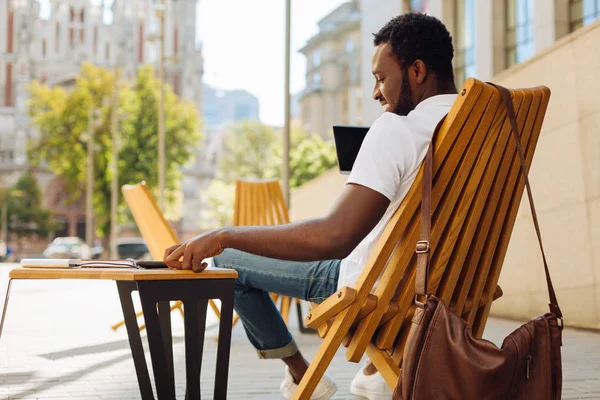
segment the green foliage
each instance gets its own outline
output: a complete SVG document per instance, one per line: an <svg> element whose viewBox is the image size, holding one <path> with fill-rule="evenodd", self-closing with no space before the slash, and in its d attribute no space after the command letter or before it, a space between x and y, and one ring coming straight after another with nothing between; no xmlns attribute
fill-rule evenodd
<svg viewBox="0 0 600 400"><path fill-rule="evenodd" d="M278 136L273 128L256 121L244 121L229 126L225 133L223 154L218 175L222 180L229 183L233 182L238 178L248 178L265 179L277 176L281 156L276 152L276 146L280 145Z"/></svg>
<svg viewBox="0 0 600 400"><path fill-rule="evenodd" d="M119 186L144 180L152 188L156 188L158 179L158 116L157 111L160 85L151 67L144 67L140 69L134 82L121 82L119 87L118 110L113 110L111 103L114 81L114 72L84 63L74 88L68 91L60 87L51 88L34 81L30 87L29 112L33 123L41 133L40 139L30 145L29 158L33 165L45 164L51 170L65 180L67 191L72 202L84 195L86 177L88 116L89 107L99 110L93 134L94 150L94 195L93 202L99 235L104 237L110 230L110 197L112 176L109 169L112 159L111 114L117 111L119 123ZM165 99L166 189L169 194L177 191L180 180L180 167L191 159L194 149L200 140L198 115L194 105L180 101L170 88L165 86ZM172 196L166 199L172 201Z"/></svg>
<svg viewBox="0 0 600 400"><path fill-rule="evenodd" d="M271 127L257 122L245 121L230 126L225 133L224 152L217 176L218 180L213 181L209 187L206 196L210 205L205 218L211 221L208 227L231 225L234 195L234 182L236 178L255 179L268 179L280 177L283 159L283 154L281 142L281 134ZM319 135L310 135L302 129L297 128L291 130L290 147L290 186L295 189L337 165L337 160L334 143L323 140Z"/></svg>
<svg viewBox="0 0 600 400"><path fill-rule="evenodd" d="M42 198L40 189L36 179L31 172L28 171L21 175L15 185L7 190L2 202L7 208L7 229L8 235L18 241L24 238L36 236L41 238L45 238L56 228L52 222L51 212L42 206Z"/></svg>
<svg viewBox="0 0 600 400"><path fill-rule="evenodd" d="M202 213L202 219L205 225L204 228L209 229L218 227L231 226L233 219L233 208L235 193L235 184L226 182L219 180L213 180L206 191L208 207Z"/></svg>

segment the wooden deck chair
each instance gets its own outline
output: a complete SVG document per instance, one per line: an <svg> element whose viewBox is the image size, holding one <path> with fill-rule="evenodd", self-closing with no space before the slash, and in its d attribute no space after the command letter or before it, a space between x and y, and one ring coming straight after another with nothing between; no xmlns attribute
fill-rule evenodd
<svg viewBox="0 0 600 400"><path fill-rule="evenodd" d="M288 211L279 182L275 179L271 180L253 180L237 179L236 184L233 223L234 226L259 226L285 224L290 222ZM276 304L280 301L280 312L285 323L288 323L289 316L292 300L290 297L270 294ZM295 302L298 313L298 318L299 326L302 332L308 331L303 325L300 300L295 298ZM238 317L236 313L233 324L236 324Z"/></svg>
<svg viewBox="0 0 600 400"><path fill-rule="evenodd" d="M468 78L434 140L431 254L429 290L449 305L471 325L475 336L481 338L493 300L502 294L497 284L524 187L520 163L510 125L499 91L491 85ZM346 358L352 362L359 362L366 353L391 388L395 388L400 375L400 367L413 310L415 287L415 248L420 232L420 208L422 181L422 168L408 193L389 223L354 287L344 287L313 310L307 317L307 325L317 328L324 340L293 398L308 400L342 342L347 348ZM551 92L545 87L511 91L528 169L531 163ZM379 276L380 283L373 289Z"/></svg>
<svg viewBox="0 0 600 400"><path fill-rule="evenodd" d="M162 260L163 258L165 249L176 244L180 243L176 233L163 215L145 182L142 182L134 185L124 185L122 188L123 195L131 211L140 232L145 240L151 255L154 260ZM179 300L171 306L171 311L178 310L183 317L183 305ZM209 300L209 304L216 315L220 318L220 311L213 300ZM124 320L114 325L111 328L115 330L124 325ZM145 325L141 325L139 329L141 330L145 329ZM140 311L135 315L140 316L144 314Z"/></svg>

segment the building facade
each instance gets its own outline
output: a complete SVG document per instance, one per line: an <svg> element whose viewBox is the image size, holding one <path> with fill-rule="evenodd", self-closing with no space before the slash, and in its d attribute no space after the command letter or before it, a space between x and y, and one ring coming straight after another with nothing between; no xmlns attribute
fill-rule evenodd
<svg viewBox="0 0 600 400"><path fill-rule="evenodd" d="M372 52L372 34L384 25L391 17L410 11L423 12L438 18L446 25L453 38L455 50L454 67L456 84L460 87L468 76L476 77L481 80L488 80L510 67L523 62L541 53L561 38L592 22L600 17L600 2L596 0L380 0L377 7L369 7L370 1L361 0L361 59L370 60ZM371 123L382 113L379 105L371 99L373 79L369 62L362 62L361 67L361 77L364 84L363 93L363 119L366 125Z"/></svg>
<svg viewBox="0 0 600 400"><path fill-rule="evenodd" d="M27 85L34 79L52 85L68 86L73 84L83 61L106 67L121 66L124 79L133 79L139 66L158 62L158 43L149 41L150 35L158 33L158 20L153 9L153 0L134 0L123 2L111 0L0 0L0 177L2 186L10 186L27 167L26 148L28 139L35 138L37 132L29 126L27 111ZM202 55L196 44L196 0L165 0L165 79L179 96L193 101L201 114L202 106ZM69 206L59 194L63 184L49 172L40 171L38 175L47 206L51 208L63 226L59 235L78 235L85 226L84 201ZM197 165L193 163L183 169L185 186L202 178L197 172ZM191 208L197 207L199 193L187 193L183 197L183 205L192 204ZM182 230L193 229L195 213L184 220ZM203 158L201 152L196 159Z"/></svg>
<svg viewBox="0 0 600 400"><path fill-rule="evenodd" d="M600 1L596 0L379 0L376 7L368 0L343 3L319 22L319 32L299 51L307 57L306 87L301 96L301 123L307 130L326 136L333 124L370 124L382 113L379 104L372 99L373 78L370 63L373 46L373 34L394 16L411 11L426 13L441 19L452 35L455 49L454 68L456 84L460 87L468 76L488 80L506 69L523 62L540 53L564 36L592 22L600 16Z"/></svg>
<svg viewBox="0 0 600 400"><path fill-rule="evenodd" d="M324 138L329 138L332 124L360 124L362 120L362 101L360 79L360 9L358 1L351 1L341 5L318 22L319 32L299 51L307 57L306 80L306 88L299 97L302 126L309 132L318 134Z"/></svg>

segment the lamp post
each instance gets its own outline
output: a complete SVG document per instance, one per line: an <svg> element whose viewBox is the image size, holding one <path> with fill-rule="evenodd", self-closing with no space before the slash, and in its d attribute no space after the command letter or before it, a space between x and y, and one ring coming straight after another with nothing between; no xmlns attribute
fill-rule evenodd
<svg viewBox="0 0 600 400"><path fill-rule="evenodd" d="M86 232L85 236L86 242L90 247L93 246L93 197L94 175L94 147L93 143L94 135L94 123L95 119L94 117L95 111L91 102L88 111L87 154L87 166L86 193Z"/></svg>
<svg viewBox="0 0 600 400"><path fill-rule="evenodd" d="M164 51L165 46L164 43L165 36L164 32L165 12L166 8L162 0L155 7L155 11L156 15L159 20L159 63L158 71L160 88L159 93L158 120L158 175L159 197L159 206L162 212L165 213L165 129L164 80L164 64L165 60Z"/></svg>
<svg viewBox="0 0 600 400"><path fill-rule="evenodd" d="M112 96L111 132L112 134L112 159L110 167L111 169L111 201L110 234L110 259L118 259L116 240L117 232L117 211L119 196L119 187L118 161L119 157L118 150L118 86L120 74L119 68L117 65L114 69L114 84Z"/></svg>
<svg viewBox="0 0 600 400"><path fill-rule="evenodd" d="M291 0L286 0L286 26L285 49L285 86L284 105L285 111L283 135L283 160L282 177L284 188L284 195L287 207L290 208L290 190L289 186L290 176L289 160L290 140L290 69L291 15Z"/></svg>

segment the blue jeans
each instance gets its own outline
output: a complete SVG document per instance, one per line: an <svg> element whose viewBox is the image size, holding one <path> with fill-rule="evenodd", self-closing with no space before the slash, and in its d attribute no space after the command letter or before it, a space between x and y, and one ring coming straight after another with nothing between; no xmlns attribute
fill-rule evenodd
<svg viewBox="0 0 600 400"><path fill-rule="evenodd" d="M234 307L242 322L250 342L257 350L259 358L285 358L294 354L299 350L269 294L273 293L318 303L322 302L337 290L340 260L333 260L310 262L281 261L251 254L232 249L227 249L220 255L213 258L213 266L237 270L238 274L236 281Z"/></svg>

